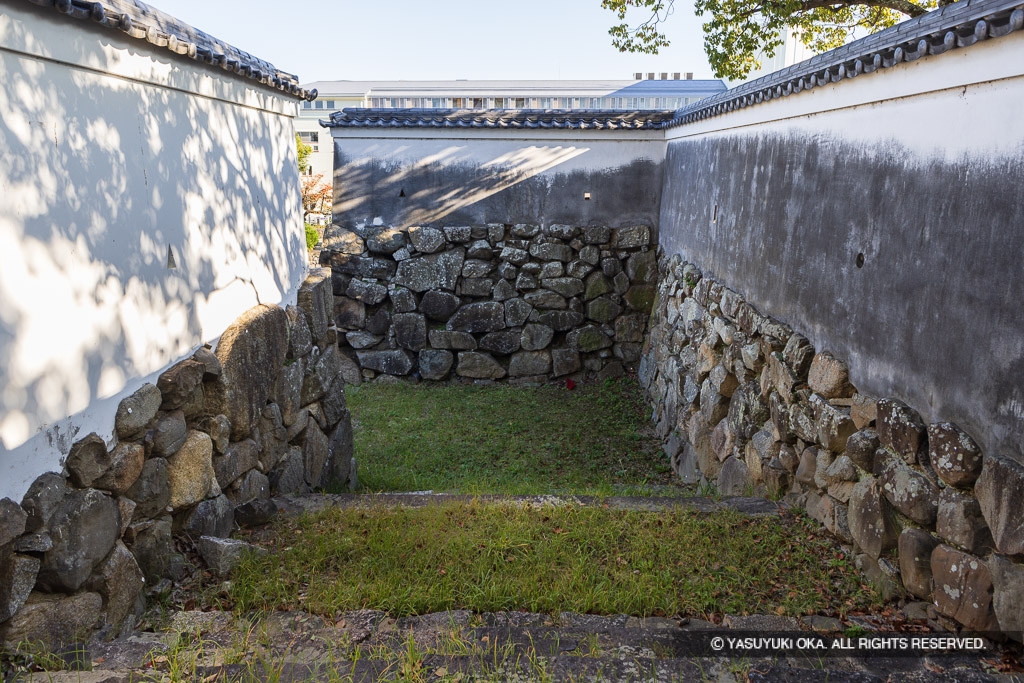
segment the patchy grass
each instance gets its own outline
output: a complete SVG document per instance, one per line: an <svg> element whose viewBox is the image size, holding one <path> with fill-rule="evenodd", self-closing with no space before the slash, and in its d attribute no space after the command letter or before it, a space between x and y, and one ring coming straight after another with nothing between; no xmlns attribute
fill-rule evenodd
<svg viewBox="0 0 1024 683"><path fill-rule="evenodd" d="M323 615L363 608L382 609L395 616L464 608L478 612L512 610L552 613L563 611L606 614L714 616L723 614L774 613L788 615L837 613L876 604L876 597L832 539L804 517L753 518L726 511L708 517L683 510L659 513L613 510L601 507L484 505L476 502L415 509L330 509L316 515L278 522L266 543L274 550L269 556L248 558L231 579L230 604L240 610L302 609Z"/></svg>
<svg viewBox="0 0 1024 683"><path fill-rule="evenodd" d="M538 387L368 385L347 396L354 419L356 449L361 486L371 491L414 491L425 490L472 493L538 494L542 493L649 494L651 487L680 485L652 434L636 381L627 379L598 384L579 385L573 392L555 384Z"/></svg>

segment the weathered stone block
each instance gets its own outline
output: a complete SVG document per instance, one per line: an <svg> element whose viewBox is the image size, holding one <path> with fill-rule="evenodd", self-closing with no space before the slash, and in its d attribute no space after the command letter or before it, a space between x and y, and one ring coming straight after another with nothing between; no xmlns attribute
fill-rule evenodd
<svg viewBox="0 0 1024 683"><path fill-rule="evenodd" d="M899 532L890 512L887 501L881 492L878 484L872 479L866 479L856 483L851 492L848 507L848 518L852 538L862 550L875 559L896 546Z"/></svg>
<svg viewBox="0 0 1024 683"><path fill-rule="evenodd" d="M883 493L895 509L919 524L930 528L935 524L938 507L938 489L921 473L910 468L888 450L883 448L876 453L874 473L881 485Z"/></svg>
<svg viewBox="0 0 1024 683"><path fill-rule="evenodd" d="M197 361L191 359L187 359L176 364L161 374L158 379L157 386L162 396L161 409L166 410L173 410L179 408L185 404L203 380L205 373L205 366Z"/></svg>
<svg viewBox="0 0 1024 683"><path fill-rule="evenodd" d="M358 330L367 325L366 316L366 307L364 303L355 299L344 297L335 298L333 314L335 323L343 329Z"/></svg>
<svg viewBox="0 0 1024 683"><path fill-rule="evenodd" d="M927 436L930 462L936 473L942 480L953 486L966 487L975 482L982 470L982 452L974 440L954 424L946 422L928 425Z"/></svg>
<svg viewBox="0 0 1024 683"><path fill-rule="evenodd" d="M523 328L520 338L520 344L523 349L527 351L536 351L547 348L553 340L554 334L554 330L546 325L534 324L528 324Z"/></svg>
<svg viewBox="0 0 1024 683"><path fill-rule="evenodd" d="M223 456L217 456L213 458L213 466L217 482L221 489L225 489L242 475L257 466L258 458L258 450L256 442L250 438L239 442L233 442L227 448Z"/></svg>
<svg viewBox="0 0 1024 683"><path fill-rule="evenodd" d="M644 313L650 313L657 295L657 291L655 287L648 285L632 285L624 294L623 299L629 308Z"/></svg>
<svg viewBox="0 0 1024 683"><path fill-rule="evenodd" d="M504 307L506 324L510 327L519 327L525 323L533 312L533 306L521 298L514 298L504 301Z"/></svg>
<svg viewBox="0 0 1024 683"><path fill-rule="evenodd" d="M163 399L160 391L155 385L145 384L129 396L121 401L115 415L115 430L119 438L127 439L137 435L154 419L161 405Z"/></svg>
<svg viewBox="0 0 1024 683"><path fill-rule="evenodd" d="M453 315L460 305L461 301L458 297L451 293L437 290L430 290L425 293L420 301L419 310L428 317L433 320L446 321Z"/></svg>
<svg viewBox="0 0 1024 683"><path fill-rule="evenodd" d="M509 375L515 377L542 375L549 373L552 367L551 352L546 350L534 350L532 351L521 351L512 355L509 366Z"/></svg>
<svg viewBox="0 0 1024 683"><path fill-rule="evenodd" d="M415 226L409 228L408 235L413 247L418 251L426 254L430 254L438 251L444 247L445 243L445 237L442 231L431 227Z"/></svg>
<svg viewBox="0 0 1024 683"><path fill-rule="evenodd" d="M458 353L458 364L455 373L461 376L478 379L499 379L506 376L507 372L490 354L472 351L467 351Z"/></svg>
<svg viewBox="0 0 1024 683"><path fill-rule="evenodd" d="M183 411L177 410L166 414L158 420L153 431L153 439L152 454L158 457L168 457L178 450L184 442L187 430L185 417Z"/></svg>
<svg viewBox="0 0 1024 683"><path fill-rule="evenodd" d="M477 343L474 337L470 333L444 330L429 330L428 337L431 346L437 349L468 350L472 350L477 347Z"/></svg>
<svg viewBox="0 0 1024 683"><path fill-rule="evenodd" d="M298 306L290 305L286 308L286 314L288 321L289 332L287 358L292 359L300 358L308 354L312 349L313 339L305 313Z"/></svg>
<svg viewBox="0 0 1024 683"><path fill-rule="evenodd" d="M869 473L873 471L875 455L880 446L880 442L874 429L862 429L850 435L847 440L845 454L859 467Z"/></svg>
<svg viewBox="0 0 1024 683"><path fill-rule="evenodd" d="M586 307L586 317L591 320L602 323L610 323L616 319L623 310L622 306L617 303L608 297L601 297L587 302Z"/></svg>
<svg viewBox="0 0 1024 683"><path fill-rule="evenodd" d="M932 596L932 578L931 557L934 550L939 544L939 540L929 533L923 530L915 528L907 528L899 536L898 547L901 578L906 589L915 596L929 601Z"/></svg>
<svg viewBox="0 0 1024 683"><path fill-rule="evenodd" d="M236 568L246 554L266 554L267 550L238 540L209 537L201 537L197 545L197 549L209 569L218 576L226 577Z"/></svg>
<svg viewBox="0 0 1024 683"><path fill-rule="evenodd" d="M447 323L447 329L451 331L458 331L476 334L491 332L506 328L503 304L498 302L481 302L466 305L459 309Z"/></svg>
<svg viewBox="0 0 1024 683"><path fill-rule="evenodd" d="M877 431L881 444L900 456L908 464L915 464L918 460L918 453L927 446L925 426L919 414L903 402L893 399L883 399L878 402Z"/></svg>
<svg viewBox="0 0 1024 683"><path fill-rule="evenodd" d="M612 249L633 249L648 246L651 242L651 231L648 226L640 225L635 226L628 226L617 228L613 231L611 243Z"/></svg>
<svg viewBox="0 0 1024 683"><path fill-rule="evenodd" d="M414 362L410 352L403 350L389 350L387 351L358 351L357 356L361 367L385 374L399 376L408 374L412 371Z"/></svg>
<svg viewBox="0 0 1024 683"><path fill-rule="evenodd" d="M1020 641L1024 635L1024 565L1015 563L1008 558L993 554L987 562L993 583L993 609L998 621L999 628L1010 637Z"/></svg>
<svg viewBox="0 0 1024 683"><path fill-rule="evenodd" d="M298 306L305 314L313 342L317 343L326 335L334 309L334 300L330 269L312 269L300 288L297 297ZM256 322L259 309L268 307L256 307L245 314L230 327L228 331L239 333L249 329L251 334L266 339L269 345L271 338L262 336L273 330L276 337L278 325L287 325L287 317L281 311L282 322L275 318L265 320L263 324L270 323L269 328L251 327ZM217 356L224 365L225 357L221 352L224 337L218 346ZM241 325L241 329L236 331L234 327ZM283 338L287 341L287 330Z"/></svg>
<svg viewBox="0 0 1024 683"><path fill-rule="evenodd" d="M983 514L993 535L995 546L1000 553L1011 555L1019 555L1024 553L1024 466L1008 458L988 456L984 458L983 468L975 486L975 492Z"/></svg>
<svg viewBox="0 0 1024 683"><path fill-rule="evenodd" d="M234 482L224 493L233 508L255 499L265 499L270 497L270 481L260 470L253 469Z"/></svg>
<svg viewBox="0 0 1024 683"><path fill-rule="evenodd" d="M302 452L304 472L304 479L307 485L314 488L319 486L329 455L329 440L317 424L311 422L307 427L305 440L302 447Z"/></svg>
<svg viewBox="0 0 1024 683"><path fill-rule="evenodd" d="M418 360L420 373L423 379L432 380L443 380L447 378L451 370L454 360L454 356L451 352L446 350L424 349L419 352Z"/></svg>
<svg viewBox="0 0 1024 683"><path fill-rule="evenodd" d="M72 492L57 506L49 525L53 547L44 555L38 578L39 585L48 591L74 592L82 586L98 563L104 559L113 547L120 533L120 511L113 499L94 489L85 489Z"/></svg>
<svg viewBox="0 0 1024 683"><path fill-rule="evenodd" d="M374 281L365 281L354 277L350 282L346 291L346 296L362 302L368 306L374 306L382 302L388 296L387 288L383 285Z"/></svg>
<svg viewBox="0 0 1024 683"><path fill-rule="evenodd" d="M77 488L88 488L108 470L111 464L111 458L104 441L97 434L93 433L75 443L71 448L66 464L71 481ZM4 535L0 534L0 547L9 541L2 540ZM0 514L0 518L7 517L7 514Z"/></svg>
<svg viewBox="0 0 1024 683"><path fill-rule="evenodd" d="M747 465L741 459L734 457L728 457L722 464L718 477L717 483L719 491L722 495L734 496L751 495L753 485Z"/></svg>
<svg viewBox="0 0 1024 683"><path fill-rule="evenodd" d="M302 449L294 446L286 455L274 470L272 470L268 478L271 486L272 493L278 495L287 495L299 493L306 490Z"/></svg>
<svg viewBox="0 0 1024 683"><path fill-rule="evenodd" d="M522 329L518 328L511 328L486 334L479 340L479 348L483 350L492 352L501 355L509 355L520 349L521 341Z"/></svg>
<svg viewBox="0 0 1024 683"><path fill-rule="evenodd" d="M435 289L454 291L465 260L465 253L464 249L459 248L432 255L408 259L400 263L392 284L404 286L415 292L423 292Z"/></svg>
<svg viewBox="0 0 1024 683"><path fill-rule="evenodd" d="M978 631L991 631L999 628L992 605L993 589L992 579L988 566L978 558L945 545L938 545L931 555L931 565L934 583L934 602L940 613L955 619L969 628Z"/></svg>
<svg viewBox="0 0 1024 683"><path fill-rule="evenodd" d="M33 592L20 611L0 627L0 643L13 650L29 642L53 651L85 641L102 623L103 598L96 592L83 592L73 596L55 595Z"/></svg>
<svg viewBox="0 0 1024 683"><path fill-rule="evenodd" d="M213 483L215 476L212 459L213 451L212 441L207 434L192 429L188 433L185 443L174 456L168 459L167 472L171 507L176 510L194 505L205 498Z"/></svg>
<svg viewBox="0 0 1024 683"><path fill-rule="evenodd" d="M529 252L532 257L545 261L560 261L566 263L572 261L574 256L572 248L567 245L556 243L543 243L541 244L531 244L529 248Z"/></svg>
<svg viewBox="0 0 1024 683"><path fill-rule="evenodd" d="M551 349L552 361L552 376L559 377L577 372L581 367L581 359L578 351L571 349Z"/></svg>
<svg viewBox="0 0 1024 683"><path fill-rule="evenodd" d="M392 321L395 337L395 341L401 347L413 351L418 351L427 345L427 329L425 315L413 313L405 313L403 314L395 314Z"/></svg>
<svg viewBox="0 0 1024 683"><path fill-rule="evenodd" d="M811 390L827 399L850 397L854 392L853 388L849 381L849 373L847 364L828 353L819 353L814 356L810 366L808 377L808 384Z"/></svg>
<svg viewBox="0 0 1024 683"><path fill-rule="evenodd" d="M219 380L207 383L207 406L213 414L223 414L230 420L232 430L232 440L244 439L251 432L277 381L286 356L288 344L288 328L287 317L282 309L276 306L261 305L250 309L236 320L223 334L217 347L216 354L223 367L223 374ZM307 302L311 306L323 298L326 286L307 288Z"/></svg>
<svg viewBox="0 0 1024 683"><path fill-rule="evenodd" d="M613 341L599 328L593 325L588 325L571 331L566 338L566 342L569 347L584 352L591 352L612 346Z"/></svg>
<svg viewBox="0 0 1024 683"><path fill-rule="evenodd" d="M567 310L565 311L547 311L539 314L534 322L546 325L558 332L563 332L568 331L582 324L583 320L583 316L580 312Z"/></svg>
<svg viewBox="0 0 1024 683"><path fill-rule="evenodd" d="M568 304L566 298L554 292L543 289L539 289L525 293L523 298L526 302L537 309L548 310L563 310L567 308Z"/></svg>
<svg viewBox="0 0 1024 683"><path fill-rule="evenodd" d="M203 500L193 508L176 516L173 523L174 531L194 539L204 536L226 537L230 535L234 526L234 506L227 496L222 494L214 498Z"/></svg>
<svg viewBox="0 0 1024 683"><path fill-rule="evenodd" d="M121 443L116 446L111 453L111 465L103 476L94 483L95 488L105 490L117 495L123 494L135 483L142 471L145 460L145 450L141 444Z"/></svg>
<svg viewBox="0 0 1024 683"><path fill-rule="evenodd" d="M940 492L936 525L936 532L945 540L975 555L983 555L993 548L992 535L984 519L978 501L951 488L947 488Z"/></svg>
<svg viewBox="0 0 1024 683"><path fill-rule="evenodd" d="M141 474L124 495L137 504L133 515L138 519L149 519L162 515L170 503L170 491L168 477L168 465L166 460L162 458L151 458L144 463Z"/></svg>

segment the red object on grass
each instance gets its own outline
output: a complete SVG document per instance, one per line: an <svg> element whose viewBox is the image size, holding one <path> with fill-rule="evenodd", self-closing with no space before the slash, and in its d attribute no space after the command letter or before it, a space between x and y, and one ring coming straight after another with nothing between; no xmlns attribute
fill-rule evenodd
<svg viewBox="0 0 1024 683"><path fill-rule="evenodd" d="M566 381L566 386L567 390L572 390L575 388L576 384L571 378L567 378Z"/></svg>

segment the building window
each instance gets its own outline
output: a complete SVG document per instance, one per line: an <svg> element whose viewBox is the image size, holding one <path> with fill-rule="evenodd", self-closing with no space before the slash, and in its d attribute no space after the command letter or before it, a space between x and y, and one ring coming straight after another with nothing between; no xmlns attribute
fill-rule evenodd
<svg viewBox="0 0 1024 683"><path fill-rule="evenodd" d="M318 143L318 132L299 132L299 136L302 142L309 144L310 143Z"/></svg>
<svg viewBox="0 0 1024 683"><path fill-rule="evenodd" d="M514 108L526 108L526 98L515 98L514 103Z"/></svg>
<svg viewBox="0 0 1024 683"><path fill-rule="evenodd" d="M324 107L325 102L320 100L318 100L314 102L314 108L317 109L323 109Z"/></svg>
<svg viewBox="0 0 1024 683"><path fill-rule="evenodd" d="M501 109L505 108L505 98L494 98L494 108Z"/></svg>
<svg viewBox="0 0 1024 683"><path fill-rule="evenodd" d="M472 98L472 107L477 109L484 108L484 98Z"/></svg>
<svg viewBox="0 0 1024 683"><path fill-rule="evenodd" d="M303 101L302 106L302 108L307 110L312 108L312 103L308 101Z"/></svg>

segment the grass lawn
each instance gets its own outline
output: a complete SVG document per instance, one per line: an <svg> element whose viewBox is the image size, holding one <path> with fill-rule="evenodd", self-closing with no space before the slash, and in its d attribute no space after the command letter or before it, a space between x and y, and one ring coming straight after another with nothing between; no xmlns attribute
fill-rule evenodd
<svg viewBox="0 0 1024 683"><path fill-rule="evenodd" d="M517 610L550 613L565 611L608 614L712 616L721 614L774 613L794 616L809 613L841 613L875 604L875 595L862 581L848 556L812 521L790 515L782 519L745 517L728 511L709 516L682 510L656 513L570 506L537 508L471 503L412 509L330 509L319 514L276 522L267 544L273 553L266 557L248 557L232 578L229 601L239 610L302 609L324 615L366 607L385 610L394 616L458 609L482 611Z"/></svg>
<svg viewBox="0 0 1024 683"><path fill-rule="evenodd" d="M527 494L566 493L608 495L648 493L651 486L678 485L667 460L651 433L648 416L635 380L625 379L598 384L579 385L574 391L551 385L529 388L500 385L483 386L371 385L349 390L347 401L354 418L355 442L361 485L368 491L420 491Z"/></svg>

